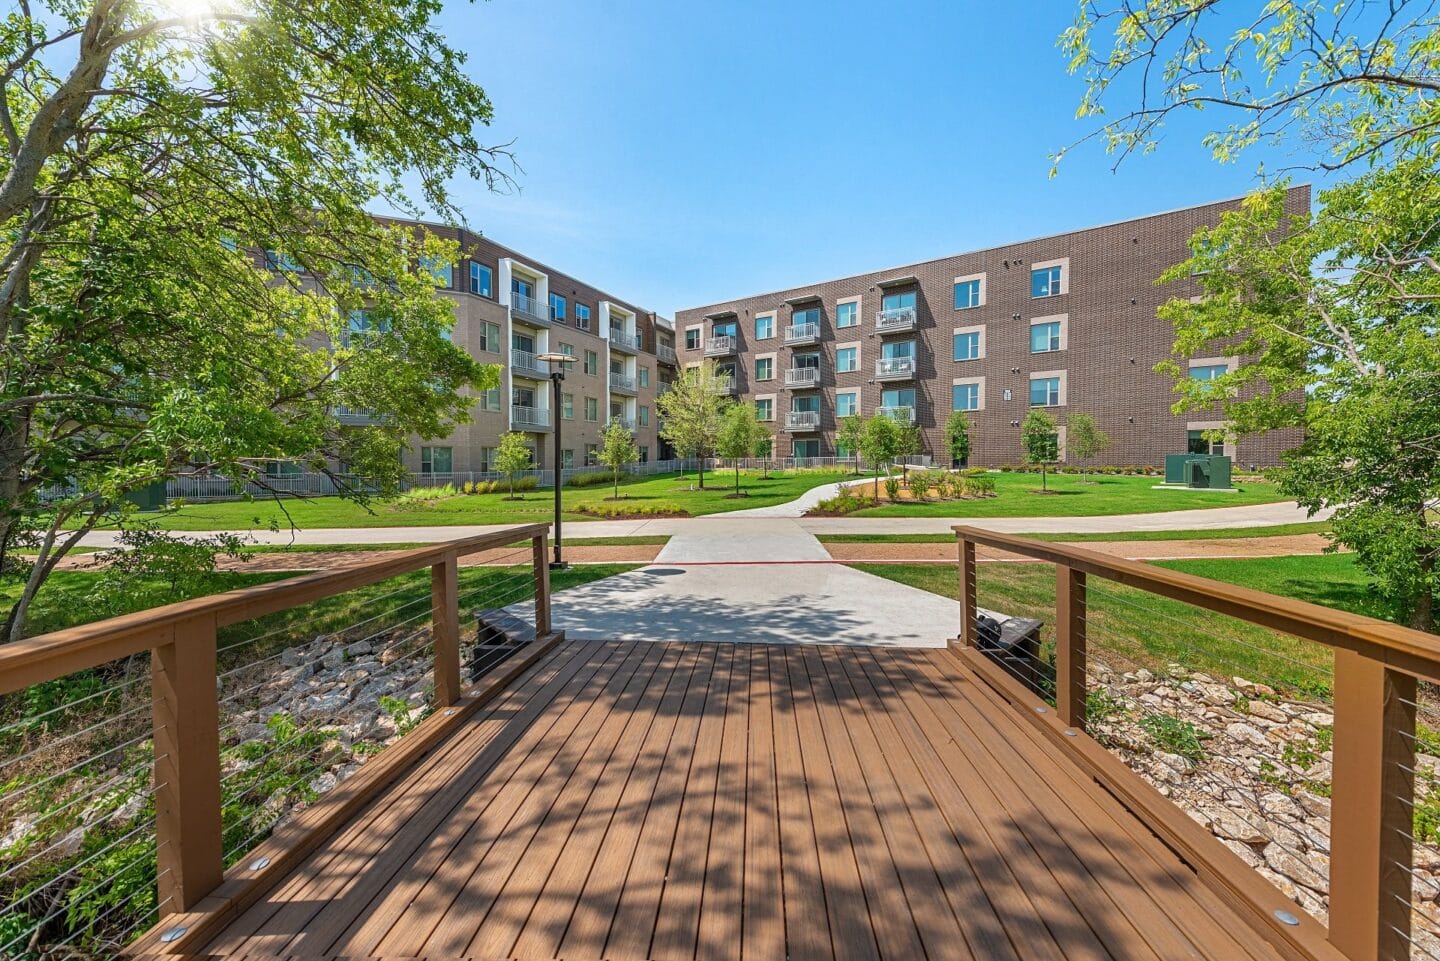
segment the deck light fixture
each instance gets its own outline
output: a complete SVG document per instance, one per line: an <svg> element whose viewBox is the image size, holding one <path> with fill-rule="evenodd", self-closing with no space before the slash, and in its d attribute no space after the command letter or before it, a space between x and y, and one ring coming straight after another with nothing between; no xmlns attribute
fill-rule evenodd
<svg viewBox="0 0 1440 961"><path fill-rule="evenodd" d="M554 537L553 560L548 567L552 570L565 570L568 566L562 561L561 515L562 481L561 449L562 403L561 386L565 376L565 365L575 363L575 357L564 353L551 352L538 355L537 360L547 362L550 366L550 378L552 385L553 437Z"/></svg>

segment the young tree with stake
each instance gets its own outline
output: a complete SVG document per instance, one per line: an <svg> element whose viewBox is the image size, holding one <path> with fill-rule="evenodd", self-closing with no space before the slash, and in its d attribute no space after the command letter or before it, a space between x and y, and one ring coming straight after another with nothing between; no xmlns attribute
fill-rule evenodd
<svg viewBox="0 0 1440 961"><path fill-rule="evenodd" d="M518 474L530 468L532 461L532 453L526 442L526 436L523 432L513 431L502 435L496 451L496 469L508 476L510 492L507 499L516 501L515 484Z"/></svg>
<svg viewBox="0 0 1440 961"><path fill-rule="evenodd" d="M1107 433L1101 430L1093 417L1084 413L1076 413L1070 415L1067 421L1067 445L1069 452L1081 459L1091 459L1109 448L1110 440Z"/></svg>
<svg viewBox="0 0 1440 961"><path fill-rule="evenodd" d="M880 465L886 465L886 475L889 476L889 464L897 456L902 442L899 425L889 416L883 414L873 416L865 421L859 448L864 457L872 466L875 472L875 495L878 499L880 479Z"/></svg>
<svg viewBox="0 0 1440 961"><path fill-rule="evenodd" d="M1021 437L1026 463L1040 467L1042 482L1042 492L1048 491L1047 482L1047 468L1059 459L1058 442L1058 427L1054 418L1044 411L1032 409L1022 423Z"/></svg>
<svg viewBox="0 0 1440 961"><path fill-rule="evenodd" d="M704 489L704 461L714 450L724 413L733 403L728 394L725 379L717 376L713 362L707 360L701 366L684 370L673 383L670 389L656 399L656 405L663 422L660 435L683 455L688 454L699 459L699 488Z"/></svg>
<svg viewBox="0 0 1440 961"><path fill-rule="evenodd" d="M850 452L853 464L852 473L859 474L859 458L863 442L864 428L864 420L859 414L852 414L841 418L837 432L836 442L838 447L843 447Z"/></svg>
<svg viewBox="0 0 1440 961"><path fill-rule="evenodd" d="M964 464L968 459L971 447L970 440L970 423L967 412L960 410L955 410L948 416L945 428L945 435L948 445L952 463L958 466Z"/></svg>
<svg viewBox="0 0 1440 961"><path fill-rule="evenodd" d="M716 450L720 457L733 459L735 478L735 495L740 497L740 460L756 456L762 442L770 440L765 426L758 420L754 406L747 403L735 403L725 411L718 436Z"/></svg>
<svg viewBox="0 0 1440 961"><path fill-rule="evenodd" d="M597 458L600 464L612 468L613 500L619 500L618 483L622 470L628 465L637 461L639 457L639 453L634 434L616 419L607 424L602 436L602 444L597 454Z"/></svg>

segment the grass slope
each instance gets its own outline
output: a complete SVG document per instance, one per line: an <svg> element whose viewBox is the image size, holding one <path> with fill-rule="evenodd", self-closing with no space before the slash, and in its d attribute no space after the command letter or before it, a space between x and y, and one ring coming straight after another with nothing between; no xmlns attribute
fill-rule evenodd
<svg viewBox="0 0 1440 961"><path fill-rule="evenodd" d="M1170 530L1086 533L1030 533L1017 535L1040 541L1070 543L1164 541L1258 538L1329 532L1329 523L1324 521L1255 527L1188 530ZM821 534L816 537L823 543L955 543L955 535L942 533L918 534Z"/></svg>

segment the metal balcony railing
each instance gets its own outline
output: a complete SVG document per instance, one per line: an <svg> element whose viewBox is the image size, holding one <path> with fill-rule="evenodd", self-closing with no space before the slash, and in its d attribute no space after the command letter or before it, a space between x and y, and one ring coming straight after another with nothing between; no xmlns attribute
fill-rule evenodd
<svg viewBox="0 0 1440 961"><path fill-rule="evenodd" d="M609 382L611 389L631 393L637 392L637 387L636 380L623 374L611 371L609 378Z"/></svg>
<svg viewBox="0 0 1440 961"><path fill-rule="evenodd" d="M738 347L737 338L731 335L723 335L709 338L706 342L704 352L706 356L723 356L735 353Z"/></svg>
<svg viewBox="0 0 1440 961"><path fill-rule="evenodd" d="M895 357L876 360L875 375L877 379L887 380L911 379L915 376L916 366L915 357Z"/></svg>
<svg viewBox="0 0 1440 961"><path fill-rule="evenodd" d="M820 371L818 367L790 368L785 373L785 385L789 388L810 388L817 387L820 382Z"/></svg>
<svg viewBox="0 0 1440 961"><path fill-rule="evenodd" d="M519 349L511 349L511 366L514 370L541 378L549 376L549 362L539 360L534 353Z"/></svg>
<svg viewBox="0 0 1440 961"><path fill-rule="evenodd" d="M817 411L792 411L786 413L784 426L787 431L813 431L819 428L821 414Z"/></svg>
<svg viewBox="0 0 1440 961"><path fill-rule="evenodd" d="M876 331L881 334L913 331L917 325L917 312L915 307L901 307L878 311L876 318Z"/></svg>
<svg viewBox="0 0 1440 961"><path fill-rule="evenodd" d="M512 427L523 428L548 428L550 424L550 413L548 409L520 406L511 406L510 411L510 422Z"/></svg>
<svg viewBox="0 0 1440 961"><path fill-rule="evenodd" d="M621 416L612 416L608 419L610 424L619 424L629 432L634 433L636 429L636 424L635 420Z"/></svg>
<svg viewBox="0 0 1440 961"><path fill-rule="evenodd" d="M640 348L640 338L636 335L627 334L622 329L611 327L609 336L609 340L612 346L620 348L629 352L637 352Z"/></svg>
<svg viewBox="0 0 1440 961"><path fill-rule="evenodd" d="M913 406L883 406L876 409L877 416L888 417L902 424L915 424L915 410Z"/></svg>
<svg viewBox="0 0 1440 961"><path fill-rule="evenodd" d="M672 346L661 344L656 347L656 356L662 362L672 365L676 364L678 360L676 352Z"/></svg>
<svg viewBox="0 0 1440 961"><path fill-rule="evenodd" d="M510 305L513 314L518 314L525 322L540 326L548 327L551 322L551 311L549 305L533 297L518 293L512 292Z"/></svg>
<svg viewBox="0 0 1440 961"><path fill-rule="evenodd" d="M736 378L732 376L730 377L716 377L722 392L728 394L735 394L738 389L738 383Z"/></svg>
<svg viewBox="0 0 1440 961"><path fill-rule="evenodd" d="M818 342L820 333L820 326L817 322L790 325L786 329L784 340L786 345L809 344Z"/></svg>

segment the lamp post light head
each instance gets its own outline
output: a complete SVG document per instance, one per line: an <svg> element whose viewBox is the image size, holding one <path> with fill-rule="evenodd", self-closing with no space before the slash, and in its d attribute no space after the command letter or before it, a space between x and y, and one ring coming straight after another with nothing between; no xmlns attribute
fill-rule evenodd
<svg viewBox="0 0 1440 961"><path fill-rule="evenodd" d="M576 358L570 354L549 352L537 355L536 359L550 363L561 364L574 363Z"/></svg>

